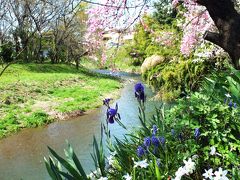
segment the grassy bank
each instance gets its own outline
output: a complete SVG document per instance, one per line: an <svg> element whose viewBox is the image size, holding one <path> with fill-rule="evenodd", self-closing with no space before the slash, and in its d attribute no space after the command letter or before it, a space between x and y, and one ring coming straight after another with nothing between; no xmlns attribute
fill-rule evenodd
<svg viewBox="0 0 240 180"><path fill-rule="evenodd" d="M87 59L87 58L81 61L81 64L85 67L92 69L97 69L102 68L112 70L112 66L113 67L118 71L121 71L131 73L136 73L140 74L141 72L141 66L136 66L132 65L131 61L132 61L128 54L123 50L122 50L123 48L118 49L120 50L114 49L109 49L107 53L107 60L105 64L103 65L101 65L100 60L96 61L95 61L92 59Z"/></svg>
<svg viewBox="0 0 240 180"><path fill-rule="evenodd" d="M17 64L9 67L0 79L0 102L1 100L0 109L0 137L4 137L10 133L16 132L22 128L29 127L37 127L51 122L55 119L64 119L70 116L75 116L80 114L84 111L98 107L102 104L102 99L109 94L111 94L121 87L120 81L116 79L103 75L91 73L84 69L77 70L73 67L65 65L37 64Z"/></svg>

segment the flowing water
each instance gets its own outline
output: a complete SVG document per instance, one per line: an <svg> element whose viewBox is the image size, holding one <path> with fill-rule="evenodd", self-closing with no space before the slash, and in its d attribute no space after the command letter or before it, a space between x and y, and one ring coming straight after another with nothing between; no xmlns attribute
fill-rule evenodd
<svg viewBox="0 0 240 180"><path fill-rule="evenodd" d="M47 148L49 146L56 150L59 154L64 155L63 150L66 146L66 140L68 140L73 147L81 162L85 170L88 172L95 169L90 153L93 151L92 143L94 134L99 140L100 136L101 122L106 122L106 107L102 107L88 112L85 115L71 120L55 122L44 127L29 129L25 129L16 134L0 140L0 180L16 180L20 179L29 180L36 180L49 179L44 162L43 157L49 155ZM140 126L140 123L138 119L138 104L134 96L134 84L139 81L141 81L140 76L124 73L118 73L112 75L118 75L127 80L121 92L121 97L111 104L114 108L117 101L119 108L119 112L122 118L121 122L127 127L127 131L117 124L118 123L108 125L111 132L111 134L119 138L123 137L124 134L129 133L136 127ZM146 112L148 117L154 113L155 106L158 106L159 102L153 101L147 101L146 106ZM148 99L153 96L152 91L146 87L146 92ZM108 71L100 71L98 72L108 74Z"/></svg>

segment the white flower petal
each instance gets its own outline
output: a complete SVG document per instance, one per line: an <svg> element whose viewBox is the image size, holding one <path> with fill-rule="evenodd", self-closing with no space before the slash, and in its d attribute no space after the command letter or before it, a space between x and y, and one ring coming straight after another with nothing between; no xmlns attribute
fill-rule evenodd
<svg viewBox="0 0 240 180"><path fill-rule="evenodd" d="M224 95L228 98L231 98L231 95L228 93Z"/></svg>
<svg viewBox="0 0 240 180"><path fill-rule="evenodd" d="M213 177L213 169L208 169L210 170L205 170L205 173L203 175L206 179L209 178L209 179L213 179L212 175Z"/></svg>
<svg viewBox="0 0 240 180"><path fill-rule="evenodd" d="M132 179L132 175L131 177L127 172L127 174L123 176L126 180L131 180Z"/></svg>
<svg viewBox="0 0 240 180"><path fill-rule="evenodd" d="M108 178L106 177L101 177L97 180L108 180Z"/></svg>
<svg viewBox="0 0 240 180"><path fill-rule="evenodd" d="M210 149L211 150L210 155L215 155L216 153L216 149L213 145Z"/></svg>
<svg viewBox="0 0 240 180"><path fill-rule="evenodd" d="M147 159L144 159L146 160L135 162L134 160L134 168L138 167L138 166L142 168L145 168L149 166L148 162L147 164Z"/></svg>

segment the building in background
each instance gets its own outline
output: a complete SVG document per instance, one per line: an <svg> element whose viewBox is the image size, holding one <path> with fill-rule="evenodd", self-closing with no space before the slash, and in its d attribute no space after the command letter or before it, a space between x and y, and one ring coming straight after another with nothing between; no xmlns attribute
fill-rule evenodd
<svg viewBox="0 0 240 180"><path fill-rule="evenodd" d="M134 36L134 31L132 30L125 31L119 30L108 30L110 31L105 31L103 35L103 38L105 42L106 48L109 49L113 47L117 47L122 46L125 42L133 40Z"/></svg>

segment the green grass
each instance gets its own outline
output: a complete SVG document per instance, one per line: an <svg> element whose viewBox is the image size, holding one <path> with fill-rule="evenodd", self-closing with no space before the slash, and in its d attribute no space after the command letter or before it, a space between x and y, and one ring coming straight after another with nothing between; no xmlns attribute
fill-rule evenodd
<svg viewBox="0 0 240 180"><path fill-rule="evenodd" d="M73 67L62 64L55 65L49 64L14 64L8 68L0 79L0 102L1 100L0 109L0 137L3 137L13 132L16 132L22 128L29 127L35 127L50 123L54 120L54 116L50 115L53 111L54 114L67 113L77 110L84 111L98 107L102 104L102 100L106 97L111 97L116 96L117 89L121 88L121 83L118 79L104 75L89 72L89 71L83 68L78 70Z"/></svg>
<svg viewBox="0 0 240 180"><path fill-rule="evenodd" d="M108 49L107 54L109 58L107 64L109 65L113 63L115 64L116 68L122 71L133 73L140 73L140 70L141 66L134 66L132 63L133 60L129 55L126 49L125 50L124 46L118 48L114 48Z"/></svg>

